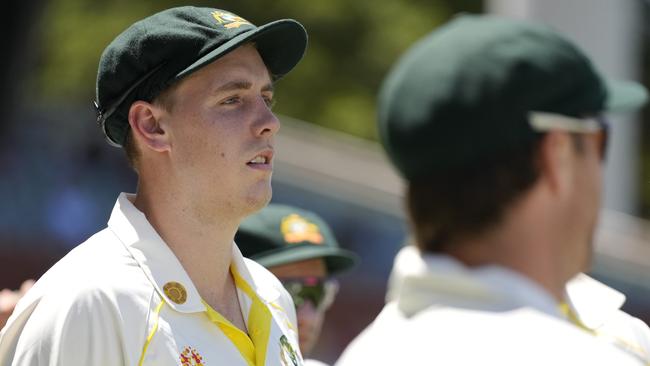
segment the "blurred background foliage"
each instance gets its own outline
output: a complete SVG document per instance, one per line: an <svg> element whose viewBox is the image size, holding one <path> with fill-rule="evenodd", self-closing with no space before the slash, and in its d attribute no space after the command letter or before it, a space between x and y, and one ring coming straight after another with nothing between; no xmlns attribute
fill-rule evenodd
<svg viewBox="0 0 650 366"><path fill-rule="evenodd" d="M188 2L169 0L144 1L120 0L49 0L45 6L35 39L42 45L35 73L30 75L27 93L47 104L89 103L94 97L94 87L98 61L104 47L118 34L132 23L159 10L181 5L209 6L230 10L258 24L281 18L294 18L303 23L309 32L310 44L304 60L292 74L280 82L277 95L276 112L369 139L374 139L375 95L383 76L401 52L415 40L458 12L481 12L482 2L478 0L386 0L376 1L366 0L350 1L346 0L304 1L277 0L273 1L248 0L196 1Z"/></svg>

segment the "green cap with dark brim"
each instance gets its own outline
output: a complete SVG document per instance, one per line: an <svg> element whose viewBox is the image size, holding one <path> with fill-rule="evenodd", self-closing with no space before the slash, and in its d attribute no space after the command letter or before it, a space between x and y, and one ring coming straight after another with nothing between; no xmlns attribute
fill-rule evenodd
<svg viewBox="0 0 650 366"><path fill-rule="evenodd" d="M312 259L323 259L329 275L336 275L351 269L357 262L357 255L350 251L340 248L338 242L329 226L315 213L295 207L285 205L271 204L256 214L249 217L242 222L236 235L235 241L244 256L254 260L267 268Z"/></svg>
<svg viewBox="0 0 650 366"><path fill-rule="evenodd" d="M304 55L307 43L307 35L303 26L295 20L285 19L276 21L257 27L245 19L229 12L219 9L185 6L165 10L135 23L114 39L104 51L100 60L97 79L95 106L98 114L97 121L111 145L122 146L129 129L127 114L131 104L137 100L150 101L172 84L244 44L254 42L274 81L289 73Z"/></svg>
<svg viewBox="0 0 650 366"><path fill-rule="evenodd" d="M531 112L544 112L578 118L598 115L605 112L630 111L643 105L647 99L647 91L643 86L630 82L605 81L585 54L574 44L550 28L539 24L485 15L467 15L457 17L420 40L405 53L392 69L383 84L378 100L378 129L381 141L393 163L409 182L454 169L471 169L493 159L517 153L540 135L531 128L528 117Z"/></svg>
<svg viewBox="0 0 650 366"><path fill-rule="evenodd" d="M639 84L634 82L619 81L613 80L607 80L605 81L608 97L605 103L604 111L615 113L620 113L636 109L645 104L648 98L648 93L646 88Z"/></svg>

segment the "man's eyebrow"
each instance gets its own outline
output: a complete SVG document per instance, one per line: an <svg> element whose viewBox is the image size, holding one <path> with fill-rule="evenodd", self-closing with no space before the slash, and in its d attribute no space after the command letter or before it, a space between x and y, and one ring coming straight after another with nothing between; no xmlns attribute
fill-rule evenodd
<svg viewBox="0 0 650 366"><path fill-rule="evenodd" d="M216 93L221 92L225 92L237 90L248 90L252 88L253 84L248 81L239 81L235 80L237 81L232 81L224 84L218 87L214 90ZM266 92L268 91L272 92L274 91L274 87L272 83L268 83L263 87L261 91Z"/></svg>
<svg viewBox="0 0 650 366"><path fill-rule="evenodd" d="M261 91L265 92L270 91L270 92L274 92L274 86L272 82L264 86Z"/></svg>

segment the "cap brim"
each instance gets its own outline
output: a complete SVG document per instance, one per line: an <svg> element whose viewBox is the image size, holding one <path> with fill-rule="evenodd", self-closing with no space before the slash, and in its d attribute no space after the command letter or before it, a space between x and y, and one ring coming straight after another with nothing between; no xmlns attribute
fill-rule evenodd
<svg viewBox="0 0 650 366"><path fill-rule="evenodd" d="M239 35L224 43L197 60L192 64L176 75L177 80L184 77L219 58L243 44L254 41L261 56L272 75L273 80L277 80L293 69L303 56L307 45L307 34L303 26L296 21L289 19L284 19L269 23Z"/></svg>
<svg viewBox="0 0 650 366"><path fill-rule="evenodd" d="M358 256L352 252L344 249L331 247L318 246L309 244L310 245L300 245L289 247L284 247L271 252L265 252L261 257L251 256L250 258L267 268L296 262L310 259L323 258L329 275L339 274L352 268L357 262Z"/></svg>
<svg viewBox="0 0 650 366"><path fill-rule="evenodd" d="M646 88L639 84L634 82L614 81L607 81L608 97L605 108L610 112L617 112L632 111L639 108L645 104L648 98L648 92Z"/></svg>

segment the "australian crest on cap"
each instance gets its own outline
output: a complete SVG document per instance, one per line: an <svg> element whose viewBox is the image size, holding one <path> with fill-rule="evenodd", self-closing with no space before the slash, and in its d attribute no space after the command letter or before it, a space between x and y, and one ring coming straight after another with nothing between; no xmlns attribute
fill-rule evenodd
<svg viewBox="0 0 650 366"><path fill-rule="evenodd" d="M323 244L323 237L317 225L308 221L308 220L299 215L294 213L283 218L281 224L281 231L284 236L284 240L289 243L299 243L305 241L317 244Z"/></svg>
<svg viewBox="0 0 650 366"><path fill-rule="evenodd" d="M216 10L212 12L212 14L219 24L229 29L241 27L239 26L243 25L252 25L250 22L243 18L234 14L224 11Z"/></svg>

